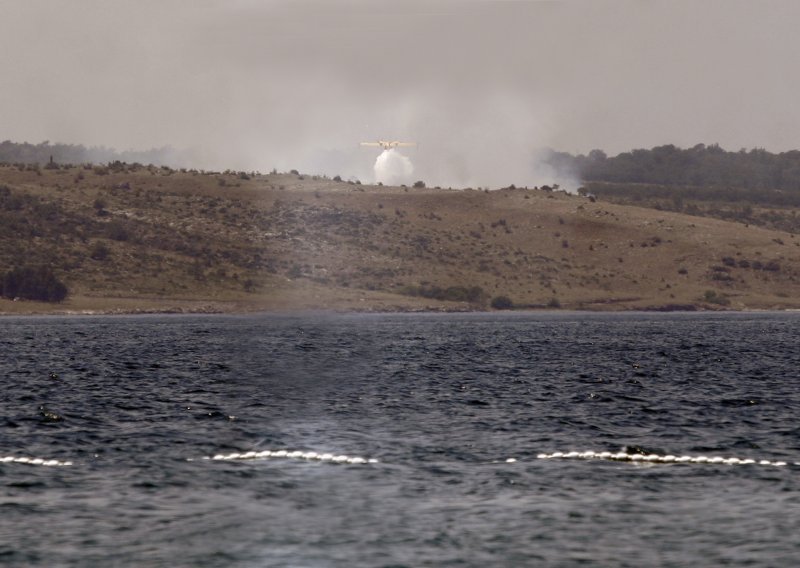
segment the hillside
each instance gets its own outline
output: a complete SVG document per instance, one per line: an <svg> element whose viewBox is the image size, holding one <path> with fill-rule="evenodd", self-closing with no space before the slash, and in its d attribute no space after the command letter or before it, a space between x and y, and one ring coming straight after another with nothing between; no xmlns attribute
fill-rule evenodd
<svg viewBox="0 0 800 568"><path fill-rule="evenodd" d="M610 157L600 150L593 150L587 155L574 156L567 153L551 152L546 159L555 170L572 172L584 181L581 193L592 194L605 201L734 221L780 231L800 233L800 217L796 214L800 201L800 151L794 150L775 154L759 148L734 152L724 150L717 145L700 144L684 150L673 145L658 146L648 150L638 149Z"/></svg>
<svg viewBox="0 0 800 568"><path fill-rule="evenodd" d="M558 192L522 189L485 191L369 186L295 174L210 173L116 163L108 166L0 166L0 275L22 265L49 265L70 290L66 301L56 304L0 299L0 312L227 311L319 309L356 310L485 309L500 295L509 298L516 307L579 309L800 309L800 239L791 234L734 222L610 203Z"/></svg>

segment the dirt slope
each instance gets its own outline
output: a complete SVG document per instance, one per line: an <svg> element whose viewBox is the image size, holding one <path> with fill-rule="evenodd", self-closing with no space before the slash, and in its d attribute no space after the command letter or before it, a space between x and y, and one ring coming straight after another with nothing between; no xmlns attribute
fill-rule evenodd
<svg viewBox="0 0 800 568"><path fill-rule="evenodd" d="M0 299L0 312L19 313L54 311L224 311L319 309L355 310L488 309L493 298L506 295L517 307L579 309L800 309L800 237L743 224L611 204L557 192L521 189L485 191L368 186L294 174L209 173L117 164L115 168L78 166L53 169L0 166L0 223L0 273L23 264L49 264L71 292L65 303L54 305Z"/></svg>

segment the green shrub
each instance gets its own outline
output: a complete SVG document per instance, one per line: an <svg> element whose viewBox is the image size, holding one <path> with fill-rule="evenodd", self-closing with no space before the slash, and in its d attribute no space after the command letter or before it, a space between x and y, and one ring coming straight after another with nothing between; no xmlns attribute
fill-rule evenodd
<svg viewBox="0 0 800 568"><path fill-rule="evenodd" d="M107 246L102 242L96 242L92 247L90 251L90 256L93 260L102 261L106 260L108 257L110 252Z"/></svg>
<svg viewBox="0 0 800 568"><path fill-rule="evenodd" d="M730 304L730 299L725 295L713 290L707 290L704 294L704 299L706 302L723 306L726 306Z"/></svg>
<svg viewBox="0 0 800 568"><path fill-rule="evenodd" d="M51 269L47 267L39 267L25 266L13 269L6 273L0 282L0 295L9 298L19 298L49 302L61 302L68 296L68 290L65 284L56 278Z"/></svg>
<svg viewBox="0 0 800 568"><path fill-rule="evenodd" d="M13 194L8 186L2 185L4 186L0 186L0 210L13 211L18 211L23 209L27 206L30 206L33 200L30 196Z"/></svg>
<svg viewBox="0 0 800 568"><path fill-rule="evenodd" d="M105 232L107 237L114 240L119 241L126 241L130 239L130 235L127 229L123 223L119 221L115 220L108 223Z"/></svg>
<svg viewBox="0 0 800 568"><path fill-rule="evenodd" d="M502 310L506 310L511 309L515 306L512 301L509 297L500 295L502 296L497 296L492 299L490 304L493 309Z"/></svg>

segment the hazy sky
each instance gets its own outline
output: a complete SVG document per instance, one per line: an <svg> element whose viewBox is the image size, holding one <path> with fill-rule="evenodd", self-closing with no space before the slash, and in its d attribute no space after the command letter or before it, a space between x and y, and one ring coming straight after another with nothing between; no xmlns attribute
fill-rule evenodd
<svg viewBox="0 0 800 568"><path fill-rule="evenodd" d="M716 142L728 149L763 147L774 152L800 147L800 1L528 1L280 1L258 0L180 1L0 0L0 140L69 142L136 150L165 145L192 149L198 166L268 170L276 168L370 179L377 150L357 147L360 140L405 139L418 142L420 147L405 152L415 164L414 178L447 185L532 184L549 175L534 159L534 150L546 146L575 153L600 148L612 153L670 143L683 147Z"/></svg>

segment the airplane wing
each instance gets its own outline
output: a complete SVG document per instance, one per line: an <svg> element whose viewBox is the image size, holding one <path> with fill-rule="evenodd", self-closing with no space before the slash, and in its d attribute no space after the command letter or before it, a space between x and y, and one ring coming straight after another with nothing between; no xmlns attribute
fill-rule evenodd
<svg viewBox="0 0 800 568"><path fill-rule="evenodd" d="M360 145L362 146L377 147L381 147L385 149L390 149L398 147L403 147L416 146L416 143L412 142L388 141L384 140L380 140L376 142L361 142Z"/></svg>

